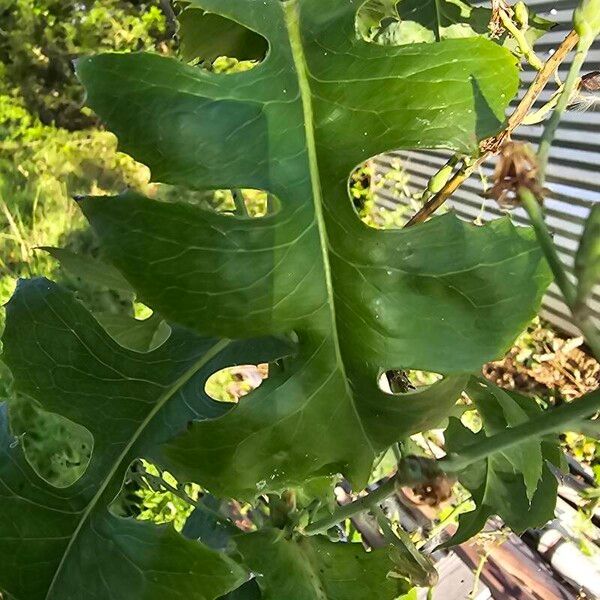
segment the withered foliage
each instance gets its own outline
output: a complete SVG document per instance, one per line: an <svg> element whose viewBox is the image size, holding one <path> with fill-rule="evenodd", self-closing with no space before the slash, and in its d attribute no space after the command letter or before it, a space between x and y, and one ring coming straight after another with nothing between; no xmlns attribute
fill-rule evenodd
<svg viewBox="0 0 600 600"><path fill-rule="evenodd" d="M493 177L494 186L488 191L487 196L495 199L502 208L512 208L519 204L518 195L520 189L525 188L530 190L541 203L544 197L544 189L539 182L539 169L536 156L530 146L521 142L510 141L504 144L499 151L498 162Z"/></svg>

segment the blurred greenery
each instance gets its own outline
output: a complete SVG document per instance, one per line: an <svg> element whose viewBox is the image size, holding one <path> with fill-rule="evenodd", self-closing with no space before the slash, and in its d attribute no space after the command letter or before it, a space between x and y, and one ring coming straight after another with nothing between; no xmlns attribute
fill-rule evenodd
<svg viewBox="0 0 600 600"><path fill-rule="evenodd" d="M0 230L0 302L4 303L12 293L17 277L43 275L61 279L73 288L77 282L57 271L57 263L45 253L35 250L39 246L67 246L84 253L97 253L92 236L87 230L71 196L90 194L115 194L129 187L148 192L149 171L118 151L115 136L102 130L95 115L83 107L84 93L74 74L72 61L80 56L101 50L119 50L154 49L160 52L170 52L170 45L166 40L166 19L158 7L142 2L119 0L85 1L55 0L9 0L0 11ZM88 294L88 300L110 311L111 295L105 292L96 300Z"/></svg>

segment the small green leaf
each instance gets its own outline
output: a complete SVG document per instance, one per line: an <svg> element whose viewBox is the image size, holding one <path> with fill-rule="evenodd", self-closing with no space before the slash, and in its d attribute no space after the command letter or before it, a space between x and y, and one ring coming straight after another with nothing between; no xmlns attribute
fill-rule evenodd
<svg viewBox="0 0 600 600"><path fill-rule="evenodd" d="M541 525L553 518L557 494L557 480L545 461L560 465L560 451L557 440L529 440L511 448L491 455L485 460L470 467L459 475L459 480L471 493L476 506L474 510L459 517L459 529L446 545L457 545L463 543L481 531L490 515L498 515L516 532ZM452 417L445 436L449 452L459 454L465 448L475 443L483 437L490 436L535 417L541 410L532 399L507 392L488 382L472 380L467 391L478 410L483 422L483 430L475 435L458 420Z"/></svg>
<svg viewBox="0 0 600 600"><path fill-rule="evenodd" d="M472 38L478 36L489 36L489 24L492 17L492 10L482 7L474 7L466 0L401 0L388 3L383 0L376 0L368 3L361 12L363 28L358 30L369 39L383 45L402 45L416 43L429 43L446 39ZM552 28L555 24L531 12L525 34L531 45ZM513 52L520 53L518 43L508 34L498 41Z"/></svg>
<svg viewBox="0 0 600 600"><path fill-rule="evenodd" d="M406 43L425 41L432 42L444 39L467 38L487 33L491 13L489 9L475 8L463 0L401 0L397 2L398 21L387 25L386 35L390 36L388 43L393 43L392 39ZM429 33L429 39L423 39L425 31Z"/></svg>
<svg viewBox="0 0 600 600"><path fill-rule="evenodd" d="M397 0L368 0L359 9L356 22L358 34L366 40L370 40L381 29L382 21L388 19L398 19L398 14L396 7Z"/></svg>
<svg viewBox="0 0 600 600"><path fill-rule="evenodd" d="M133 297L135 293L133 289L120 272L111 265L101 261L77 254L66 249L47 247L38 248L47 252L60 262L61 266L72 274L88 282L93 283L108 289L122 292Z"/></svg>
<svg viewBox="0 0 600 600"><path fill-rule="evenodd" d="M585 228L575 260L575 271L578 281L577 296L579 304L584 304L592 292L595 286L600 284L600 205L594 205L586 222Z"/></svg>

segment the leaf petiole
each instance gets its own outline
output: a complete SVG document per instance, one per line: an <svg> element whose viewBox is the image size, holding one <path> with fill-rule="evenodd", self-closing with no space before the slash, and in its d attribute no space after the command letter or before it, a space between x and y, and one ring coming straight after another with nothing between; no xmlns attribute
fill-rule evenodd
<svg viewBox="0 0 600 600"><path fill-rule="evenodd" d="M542 414L538 417L494 435L468 447L461 454L451 455L437 461L412 457L403 458L399 465L397 473L375 490L351 503L344 505L328 516L310 524L304 530L305 535L314 535L323 533L343 521L359 513L366 511L379 504L395 492L397 486L409 486L429 480L433 473L455 474L493 454L519 444L527 440L565 430L566 426L588 417L600 410L600 389L578 400Z"/></svg>
<svg viewBox="0 0 600 600"><path fill-rule="evenodd" d="M578 307L578 300L576 287L568 277L563 264L556 249L550 232L545 222L541 205L531 190L521 187L518 192L521 203L528 214L538 240L553 273L556 283L560 289L566 302L570 309L577 324L596 358L600 360L600 335L595 325Z"/></svg>

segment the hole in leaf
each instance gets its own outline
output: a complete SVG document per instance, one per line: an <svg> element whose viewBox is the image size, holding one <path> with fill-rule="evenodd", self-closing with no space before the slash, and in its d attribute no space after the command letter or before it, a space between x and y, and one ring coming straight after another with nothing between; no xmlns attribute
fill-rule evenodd
<svg viewBox="0 0 600 600"><path fill-rule="evenodd" d="M378 383L380 389L386 393L391 394L403 394L410 393L422 388L432 385L444 377L438 373L416 370L393 369L384 372L380 375Z"/></svg>
<svg viewBox="0 0 600 600"><path fill-rule="evenodd" d="M21 396L12 398L9 404L11 429L22 448L28 463L40 478L56 488L66 488L76 483L84 474L90 462L94 444L94 437L88 429L58 414L47 412L32 400Z"/></svg>
<svg viewBox="0 0 600 600"><path fill-rule="evenodd" d="M206 394L217 401L227 403L237 403L241 398L260 386L264 380L268 378L269 372L269 365L265 363L257 365L241 365L232 367L228 367L217 372L210 376L206 382L205 389Z"/></svg>
<svg viewBox="0 0 600 600"><path fill-rule="evenodd" d="M492 14L488 7L474 7L451 0L436 0L436 7L432 9L432 3L422 1L406 0L391 1L387 0L368 0L358 10L356 20L357 35L365 41L381 45L396 46L423 43L433 43L440 40L458 38L466 38L489 34L489 25ZM536 21L536 34L538 28L541 24Z"/></svg>
<svg viewBox="0 0 600 600"><path fill-rule="evenodd" d="M260 218L276 214L280 208L279 200L271 194L263 190L249 189L192 190L178 186L162 184L156 186L156 198L164 201L177 202L185 202L213 212L244 218Z"/></svg>
<svg viewBox="0 0 600 600"><path fill-rule="evenodd" d="M395 2L384 0L368 0L359 7L356 16L356 28L357 36L367 42L382 43L380 39L385 30L394 23L398 21L398 13Z"/></svg>
<svg viewBox="0 0 600 600"><path fill-rule="evenodd" d="M376 156L361 164L350 174L349 191L357 215L366 225L378 229L391 229L402 228L413 215L430 199L439 191L452 176L460 162L458 158L452 158L452 164L448 164L453 154L443 151L400 151ZM437 210L435 214L442 214L452 207L451 200ZM483 213L483 206L474 208L474 216L475 222ZM485 190L487 186L482 176L482 184ZM431 124L423 122L424 126Z"/></svg>
<svg viewBox="0 0 600 600"><path fill-rule="evenodd" d="M201 487L193 483L181 485L173 475L142 459L138 459L131 464L125 476L123 485L119 493L110 505L110 511L117 516L125 518L134 518L141 521L150 522L157 525L172 524L177 531L181 532L188 518L194 510L193 504L198 500L201 494Z"/></svg>
<svg viewBox="0 0 600 600"><path fill-rule="evenodd" d="M368 160L357 167L351 174L349 180L349 193L354 209L360 220L368 226L377 229L389 229L400 228L406 223L414 209L410 188L410 177L399 160L390 160L385 154Z"/></svg>
<svg viewBox="0 0 600 600"><path fill-rule="evenodd" d="M196 64L212 72L226 74L243 72L255 67L266 58L269 47L267 40L259 34L234 21L220 15L196 8L187 8L179 17L180 25L181 53L184 60L191 63Z"/></svg>

